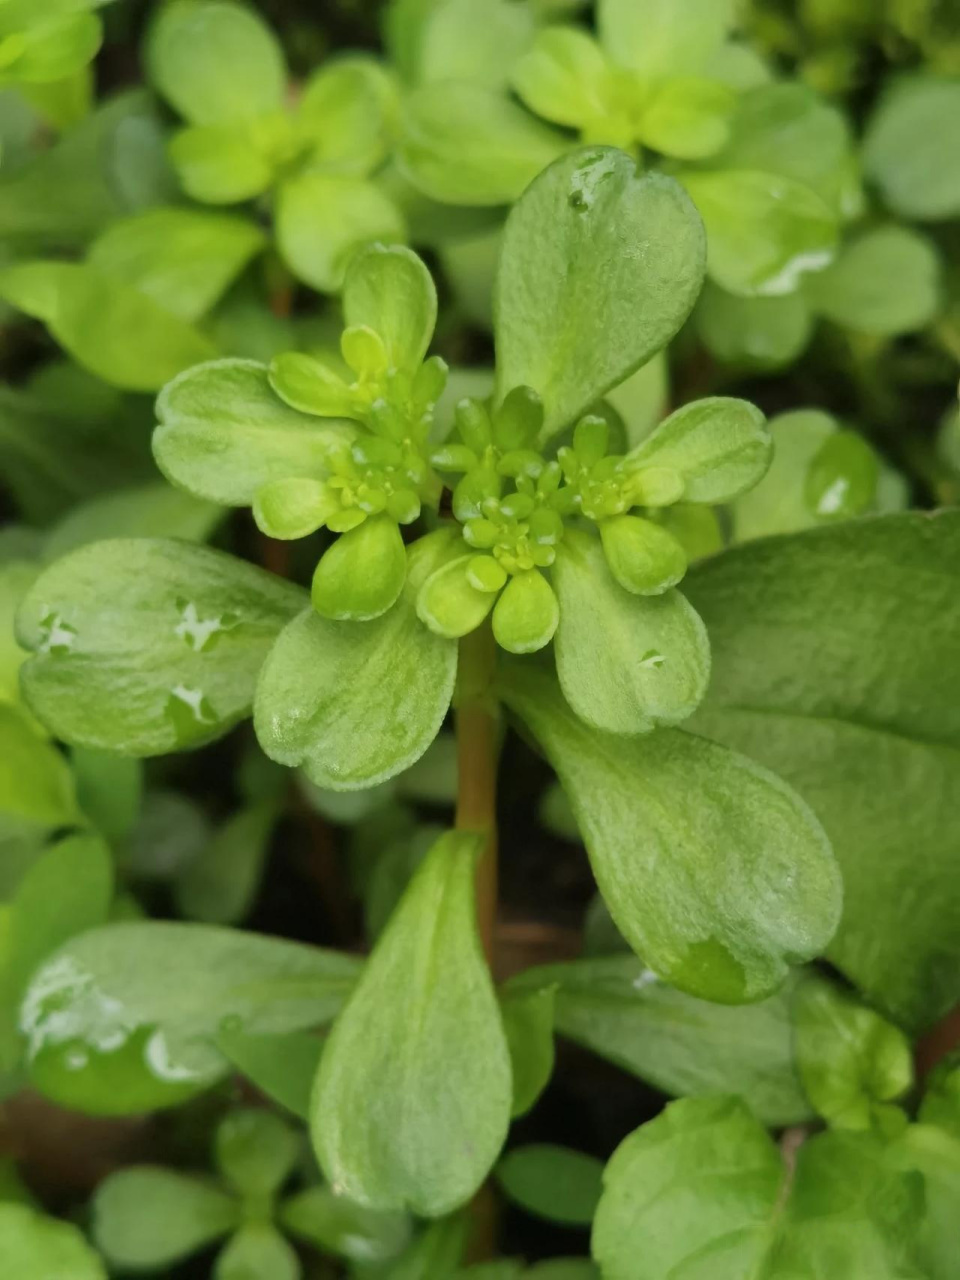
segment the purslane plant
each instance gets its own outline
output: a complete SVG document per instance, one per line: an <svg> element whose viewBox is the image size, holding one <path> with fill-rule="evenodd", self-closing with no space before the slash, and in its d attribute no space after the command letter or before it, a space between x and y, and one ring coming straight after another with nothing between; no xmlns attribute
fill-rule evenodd
<svg viewBox="0 0 960 1280"><path fill-rule="evenodd" d="M279 41L248 5L172 0L147 17L147 75L182 121L166 165L159 116L134 92L52 137L87 108L88 70L1 96L0 294L44 328L3 310L0 479L22 523L0 537L0 824L0 1101L15 1162L0 1154L0 1273L105 1280L107 1270L212 1270L219 1280L290 1280L314 1272L357 1280L677 1280L677 1275L955 1280L960 1075L945 1053L959 988L956 790L960 784L960 518L904 507L957 498L956 325L957 83L930 4L773 6L668 0L394 0L385 10L389 64L335 51L376 40L368 7L282 11ZM105 1181L71 1137L58 1204L88 1232L36 1210L30 1190L51 1103L125 1148ZM818 31L865 52L854 95L828 106L800 78L836 93L829 67L803 62ZM108 92L136 62L140 9L115 7L96 82ZM804 256L796 211L862 220L827 267ZM307 192L287 267L336 301L298 288L272 252L282 207ZM601 1088L577 1080L583 1055L556 1055L557 1035L613 1065ZM0 2L0 16L40 26L63 7ZM862 122L868 211L859 203L850 140ZM231 210L185 205L254 181ZM588 1227L593 1258L515 1258L563 1252ZM298 85L287 74L322 49L321 71ZM407 119L400 159L390 154L396 111Z"/></svg>
<svg viewBox="0 0 960 1280"><path fill-rule="evenodd" d="M773 84L766 66L730 40L735 22L734 6L723 2L674 5L658 0L600 0L597 39L580 28L547 26L508 71L508 83L528 109L552 125L541 124L496 88L451 77L417 88L405 102L398 156L409 178L432 198L457 204L497 204L514 199L546 161L583 141L611 143L632 150L644 163L678 176L694 200L706 224L710 278L735 294L773 296L792 293L806 274L823 268L834 256L839 225L858 209L860 200L848 127L838 112L798 85ZM476 22L482 24L482 5L477 5Z"/></svg>
<svg viewBox="0 0 960 1280"><path fill-rule="evenodd" d="M357 245L372 239L402 240L406 229L400 208L373 178L389 151L397 93L387 69L369 56L343 57L316 72L302 88L291 90L283 52L272 30L251 10L230 0L180 0L161 9L149 34L146 49L147 70L155 88L188 123L171 138L169 156L187 195L205 204L228 205L263 198L272 212L278 249L295 276L325 293L339 290L349 253Z"/></svg>

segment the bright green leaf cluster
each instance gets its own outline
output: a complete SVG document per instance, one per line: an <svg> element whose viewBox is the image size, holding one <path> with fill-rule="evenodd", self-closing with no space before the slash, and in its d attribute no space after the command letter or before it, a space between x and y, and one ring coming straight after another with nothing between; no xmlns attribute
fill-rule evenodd
<svg viewBox="0 0 960 1280"><path fill-rule="evenodd" d="M326 293L339 289L352 251L367 240L404 238L404 218L397 205L373 177L388 152L396 95L389 73L373 59L359 55L341 58L314 74L292 100L283 53L271 29L249 8L228 0L177 0L163 8L153 25L147 43L148 72L156 88L188 122L170 143L170 158L188 195L204 203L233 204L272 193L278 248L295 275Z"/></svg>

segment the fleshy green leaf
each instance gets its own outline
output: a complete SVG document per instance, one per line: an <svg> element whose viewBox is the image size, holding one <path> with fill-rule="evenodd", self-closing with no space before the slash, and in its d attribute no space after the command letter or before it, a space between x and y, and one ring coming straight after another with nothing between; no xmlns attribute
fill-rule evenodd
<svg viewBox="0 0 960 1280"><path fill-rule="evenodd" d="M240 124L204 125L185 128L174 135L169 144L169 156L186 194L195 200L212 204L230 204L254 198L267 190L274 180L275 170L269 155L258 145L253 125Z"/></svg>
<svg viewBox="0 0 960 1280"><path fill-rule="evenodd" d="M252 1034L281 1034L329 1022L353 985L359 965L352 957L278 939L204 925L150 921L107 925L78 935L45 962L31 980L21 1010L21 1029L27 1037L29 1068L34 1086L61 1105L94 1114L133 1114L178 1103L210 1086L229 1072L229 1061L214 1047L218 1028L230 1018Z"/></svg>
<svg viewBox="0 0 960 1280"><path fill-rule="evenodd" d="M372 241L403 241L406 237L406 228L399 208L385 191L368 179L308 170L283 182L278 193L276 209L276 230L278 246L287 264L297 277L322 292L332 293L340 289L351 256L360 247Z"/></svg>
<svg viewBox="0 0 960 1280"><path fill-rule="evenodd" d="M733 18L731 0L687 0L681 5L672 0L600 0L598 7L598 23L602 42L612 58L648 79L659 79L699 70L721 44Z"/></svg>
<svg viewBox="0 0 960 1280"><path fill-rule="evenodd" d="M0 1029L4 1041L11 1042L15 1036L19 1001L30 977L45 958L73 936L106 921L113 893L113 865L109 849L95 836L73 836L61 840L45 851L24 874L10 903L10 913L6 927L0 976ZM19 1054L11 1051L10 1055L3 1053L0 1063L5 1069L12 1069Z"/></svg>
<svg viewBox="0 0 960 1280"><path fill-rule="evenodd" d="M536 1216L568 1225L590 1226L601 1194L602 1162L594 1157L562 1146L540 1144L514 1148L496 1166L496 1179L508 1198Z"/></svg>
<svg viewBox="0 0 960 1280"><path fill-rule="evenodd" d="M366 622L380 617L395 604L403 589L407 571L407 553L397 524L389 515L383 514L365 519L362 524L337 538L321 559L313 577L311 593L314 608L323 618L344 622Z"/></svg>
<svg viewBox="0 0 960 1280"><path fill-rule="evenodd" d="M599 539L568 529L551 572L561 608L555 643L557 670L565 698L581 720L610 733L643 734L659 724L675 724L690 715L704 695L710 668L709 641L698 615L679 592L669 591L646 598L627 592L610 574Z"/></svg>
<svg viewBox="0 0 960 1280"><path fill-rule="evenodd" d="M258 490L271 482L296 477L322 478L328 473L327 460L332 449L351 440L354 430L342 421L320 420L290 407L270 387L266 366L253 361L233 359L208 363L186 371L164 388L157 402L158 425L152 441L157 463L169 480L197 496L228 505L251 506Z"/></svg>
<svg viewBox="0 0 960 1280"><path fill-rule="evenodd" d="M550 26L540 32L529 51L519 59L512 72L511 83L522 100L538 115L555 123L571 127L585 126L606 114L609 108L613 81L607 60L595 40L585 32L573 27Z"/></svg>
<svg viewBox="0 0 960 1280"><path fill-rule="evenodd" d="M239 1108L227 1114L219 1124L215 1138L215 1156L217 1166L227 1182L239 1193L251 1197L268 1197L277 1193L290 1176L300 1152L300 1137L297 1131L270 1111L258 1108Z"/></svg>
<svg viewBox="0 0 960 1280"><path fill-rule="evenodd" d="M148 295L86 263L35 263L38 273L30 286L35 290L40 287L39 271L43 272L42 318L46 320L54 337L80 365L109 384L131 391L154 391L183 370L216 355L213 344L193 326L159 305ZM6 295L8 280L18 289L17 266L0 273L0 294ZM12 297L17 306L23 299Z"/></svg>
<svg viewBox="0 0 960 1280"><path fill-rule="evenodd" d="M492 89L505 89L513 65L532 40L536 27L537 15L529 6L515 3L511 0L446 0L440 4L434 4L424 23L418 50L417 75L418 82L449 81L473 83Z"/></svg>
<svg viewBox="0 0 960 1280"><path fill-rule="evenodd" d="M789 1280L801 1276L845 1276L876 1280L920 1280L915 1239L923 1203L920 1179L888 1167L882 1147L867 1135L827 1134L810 1139L800 1149L792 1185L775 1143L740 1101L727 1097L682 1100L669 1105L663 1114L628 1137L615 1152L605 1172L604 1190L593 1231L593 1250L605 1280L664 1280L682 1274L709 1276L750 1276L760 1280Z"/></svg>
<svg viewBox="0 0 960 1280"><path fill-rule="evenodd" d="M144 782L144 766L138 759L76 746L70 754L75 779L78 802L86 818L111 845L116 846L130 835L141 816Z"/></svg>
<svg viewBox="0 0 960 1280"><path fill-rule="evenodd" d="M549 582L538 570L534 569L511 576L493 608L492 623L493 632L499 645L510 652L518 654L535 652L544 647L553 637L559 623L559 607L557 598Z"/></svg>
<svg viewBox="0 0 960 1280"><path fill-rule="evenodd" d="M727 292L709 280L700 297L695 314L695 322L699 335L712 354L725 363L765 369L786 366L799 357L806 348L813 330L815 319L802 291L774 297L743 297ZM817 273L812 273L806 280L817 280Z"/></svg>
<svg viewBox="0 0 960 1280"><path fill-rule="evenodd" d="M731 511L735 540L740 542L770 534L795 532L814 526L819 520L807 503L806 482L811 463L823 446L838 431L838 424L831 416L819 410L798 409L770 419L769 429L773 444L771 464L766 474L754 489L741 495L732 506Z"/></svg>
<svg viewBox="0 0 960 1280"><path fill-rule="evenodd" d="M503 698L537 738L556 770L578 821L601 892L620 931L655 973L689 994L730 1004L759 999L784 981L789 965L818 955L831 939L839 917L841 882L825 835L807 805L781 780L738 753L717 751L714 743L673 729L630 739L589 728L569 710L549 676L526 665L508 667L501 679Z"/></svg>
<svg viewBox="0 0 960 1280"><path fill-rule="evenodd" d="M383 341L392 368L415 371L426 356L437 318L437 296L432 277L422 261L415 253L401 246L375 244L358 253L352 261L344 282L343 304L345 323L349 326L365 326L376 332Z"/></svg>
<svg viewBox="0 0 960 1280"><path fill-rule="evenodd" d="M504 1030L510 1052L513 1081L513 1100L511 1113L513 1117L523 1115L532 1108L548 1083L553 1072L555 1057L553 1029L555 1008L554 991L550 986L529 989L506 989L500 993L500 1007Z"/></svg>
<svg viewBox="0 0 960 1280"><path fill-rule="evenodd" d="M274 806L268 803L240 810L218 830L197 858L188 863L176 884L176 899L180 913L188 918L214 924L235 924L241 922L250 911L258 889L272 830L277 816Z"/></svg>
<svg viewBox="0 0 960 1280"><path fill-rule="evenodd" d="M263 668L257 692L255 722L259 742L270 757L290 766L302 766L315 784L343 791L369 787L404 770L422 755L436 735L450 705L456 670L456 645L426 629L416 614L417 591L449 547L448 534L441 532L420 540L409 549L406 582L398 600L387 612L371 622L337 622L320 617L311 607L284 630Z"/></svg>
<svg viewBox="0 0 960 1280"><path fill-rule="evenodd" d="M919 1235L919 1252L924 1280L951 1280L956 1264L956 1218L958 1199L960 1195L960 1140L956 1133L924 1121L907 1128L893 1148L893 1159L899 1167L917 1172L923 1176L924 1212Z"/></svg>
<svg viewBox="0 0 960 1280"><path fill-rule="evenodd" d="M305 1032L295 1032L279 1035L250 1035L232 1025L220 1027L215 1044L225 1058L260 1091L302 1120L309 1116L309 1096L318 1066L323 1042L318 1036Z"/></svg>
<svg viewBox="0 0 960 1280"><path fill-rule="evenodd" d="M0 1255L10 1275L18 1280L50 1280L55 1276L60 1280L107 1280L107 1273L98 1255L87 1243L79 1229L70 1223L51 1218L26 1205L3 1202L0 1206Z"/></svg>
<svg viewBox="0 0 960 1280"><path fill-rule="evenodd" d="M713 155L723 146L729 135L729 119L737 97L731 88L714 80L691 77L672 80L658 90L643 110L639 131L640 141L657 151L669 156L687 160L699 160Z"/></svg>
<svg viewBox="0 0 960 1280"><path fill-rule="evenodd" d="M955 1005L960 987L960 951L956 926L960 904L952 850L960 837L954 794L960 784L960 665L953 635L960 624L957 579L960 556L960 514L950 511L938 515L906 514L845 523L741 547L713 559L689 574L684 586L707 625L714 654L709 695L693 723L696 730L746 752L787 779L816 810L834 846L844 879L844 915L829 957L876 1006L909 1027L926 1026Z"/></svg>
<svg viewBox="0 0 960 1280"><path fill-rule="evenodd" d="M877 456L866 440L855 432L842 430L833 433L826 439L811 459L804 482L804 497L808 510L822 520L847 519L865 512L871 507L877 493L879 468Z"/></svg>
<svg viewBox="0 0 960 1280"><path fill-rule="evenodd" d="M211 1280L301 1280L302 1269L296 1252L275 1227L268 1223L249 1222L233 1235L216 1260Z"/></svg>
<svg viewBox="0 0 960 1280"><path fill-rule="evenodd" d="M740 1093L758 1119L771 1126L793 1125L811 1119L811 1110L795 1068L792 1008L795 984L791 979L772 997L749 1005L727 1006L693 998L660 980L632 954L597 957L526 970L507 985L508 994L552 991L556 1031L673 1097L717 1093Z"/></svg>
<svg viewBox="0 0 960 1280"><path fill-rule="evenodd" d="M653 521L629 514L603 520L599 528L605 558L610 572L623 589L637 595L659 595L679 582L686 571L687 559L683 547L669 531Z"/></svg>
<svg viewBox="0 0 960 1280"><path fill-rule="evenodd" d="M232 1197L208 1182L160 1167L141 1166L127 1168L111 1174L99 1185L93 1201L93 1232L97 1245L113 1266L135 1270L167 1267L223 1237L240 1222L240 1206Z"/></svg>
<svg viewBox="0 0 960 1280"><path fill-rule="evenodd" d="M312 1104L312 1132L320 1163L330 1180L352 1198L375 1209L408 1208L422 1216L440 1216L463 1204L475 1192L496 1158L506 1134L512 1102L509 1055L490 975L481 951L476 927L474 877L483 837L457 831L441 837L419 869L378 942L354 994L336 1022L324 1053Z"/></svg>
<svg viewBox="0 0 960 1280"><path fill-rule="evenodd" d="M281 46L269 26L244 5L223 0L175 0L160 11L150 31L147 46L147 69L154 87L183 116L195 124L215 124L249 119L281 107L286 88L286 70Z"/></svg>
<svg viewBox="0 0 960 1280"><path fill-rule="evenodd" d="M373 171L385 158L391 139L396 92L390 73L372 58L347 54L324 66L309 78L299 99L297 117L298 132L309 139L313 164L338 171L363 176Z"/></svg>
<svg viewBox="0 0 960 1280"><path fill-rule="evenodd" d="M205 542L223 517L222 509L211 503L176 489L161 480L151 484L118 490L79 504L51 530L44 546L45 560L53 561L78 548L94 542L123 537L174 537L192 542Z"/></svg>
<svg viewBox="0 0 960 1280"><path fill-rule="evenodd" d="M567 148L564 135L547 127L505 96L479 85L444 81L417 89L405 102L398 156L409 179L426 195L435 200L456 205L498 206L514 202L531 180Z"/></svg>
<svg viewBox="0 0 960 1280"><path fill-rule="evenodd" d="M304 606L303 590L222 552L165 539L130 539L93 543L63 558L40 575L18 614L18 638L33 654L21 670L24 693L36 715L67 741L134 755L158 755L217 737L250 712L256 678L267 652L284 625Z"/></svg>
<svg viewBox="0 0 960 1280"><path fill-rule="evenodd" d="M836 323L860 332L885 336L893 336L922 328L935 317L941 303L941 265L936 249L929 240L908 228L891 225L869 230L844 246L835 261L822 271L811 274L804 279L804 292L809 303L817 312Z"/></svg>
<svg viewBox="0 0 960 1280"><path fill-rule="evenodd" d="M657 173L638 174L633 160L610 147L579 150L557 161L533 183L508 217L499 266L495 311L498 387L501 398L515 386L529 385L542 397L546 413L543 435L550 436L589 409L606 392L644 364L671 339L690 311L703 280L704 244L701 220L675 181Z"/></svg>
<svg viewBox="0 0 960 1280"><path fill-rule="evenodd" d="M307 1188L287 1200L281 1208L280 1217L283 1227L292 1234L309 1242L324 1252L359 1263L382 1263L392 1259L402 1252L410 1240L411 1228L408 1216L404 1213L370 1209L354 1202L324 1186Z"/></svg>
<svg viewBox="0 0 960 1280"><path fill-rule="evenodd" d="M264 231L246 219L194 209L166 208L147 211L113 223L91 246L88 262L105 274L145 294L166 311L189 323L203 318L256 253L266 246Z"/></svg>
<svg viewBox="0 0 960 1280"><path fill-rule="evenodd" d="M911 1044L901 1031L850 994L811 973L800 983L795 999L797 1065L805 1090L817 1112L834 1128L864 1130L883 1117L882 1104L891 1103L907 1091L913 1082Z"/></svg>
<svg viewBox="0 0 960 1280"><path fill-rule="evenodd" d="M864 147L864 166L868 177L878 186L886 204L894 212L908 218L933 221L954 217L960 212L960 79L921 74L894 83L869 122Z"/></svg>
<svg viewBox="0 0 960 1280"><path fill-rule="evenodd" d="M837 219L823 199L808 186L781 175L746 169L685 171L683 182L702 218L707 234L708 255L707 270L712 280L734 294L774 296L794 292L804 273L825 267L833 257L837 236Z"/></svg>
<svg viewBox="0 0 960 1280"><path fill-rule="evenodd" d="M763 413L748 401L724 397L709 397L684 406L670 415L629 456L629 464L636 468L649 466L669 468L678 472L684 481L683 497L686 502L726 503L758 483L769 466L772 446Z"/></svg>
<svg viewBox="0 0 960 1280"><path fill-rule="evenodd" d="M77 822L79 815L73 778L65 758L20 707L0 704L0 819L5 827L51 829Z"/></svg>

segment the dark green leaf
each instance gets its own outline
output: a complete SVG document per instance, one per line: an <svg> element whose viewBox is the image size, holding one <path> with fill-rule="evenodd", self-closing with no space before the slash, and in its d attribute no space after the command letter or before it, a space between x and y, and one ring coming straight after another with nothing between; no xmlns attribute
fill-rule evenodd
<svg viewBox="0 0 960 1280"><path fill-rule="evenodd" d="M560 1146L543 1144L514 1148L496 1165L496 1178L508 1198L539 1217L569 1225L590 1226L600 1198L603 1169L602 1162L594 1157Z"/></svg>

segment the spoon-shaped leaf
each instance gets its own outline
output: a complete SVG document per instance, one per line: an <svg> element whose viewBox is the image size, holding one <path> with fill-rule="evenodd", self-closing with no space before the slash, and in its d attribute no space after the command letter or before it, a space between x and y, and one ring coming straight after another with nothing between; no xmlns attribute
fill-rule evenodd
<svg viewBox="0 0 960 1280"><path fill-rule="evenodd" d="M501 681L503 697L539 740L558 773L580 826L599 887L620 931L656 974L692 995L728 1003L756 1000L773 990L786 977L789 965L820 954L835 930L840 914L841 882L827 839L811 810L783 781L743 756L682 731L666 730L628 740L588 727L570 711L550 676L527 665L506 667Z"/></svg>
<svg viewBox="0 0 960 1280"><path fill-rule="evenodd" d="M512 1098L509 1054L492 982L480 948L475 919L474 875L483 837L462 831L442 835L419 869L376 946L359 985L335 1024L323 1055L312 1104L312 1138L326 1176L343 1194L375 1209L409 1208L423 1217L447 1214L471 1198L496 1159L508 1129Z"/></svg>

